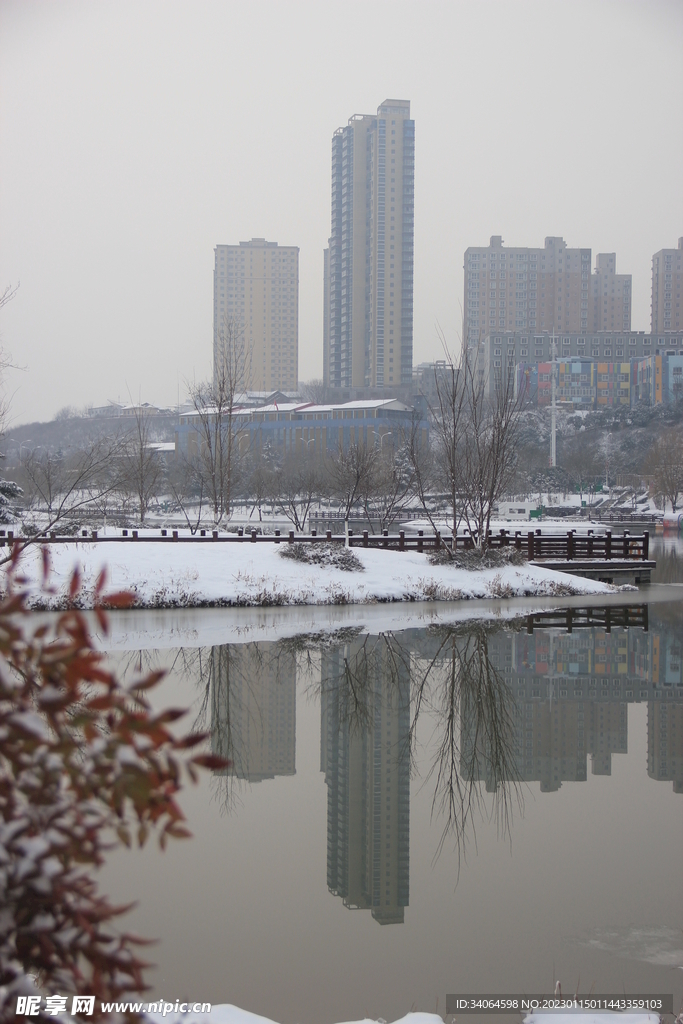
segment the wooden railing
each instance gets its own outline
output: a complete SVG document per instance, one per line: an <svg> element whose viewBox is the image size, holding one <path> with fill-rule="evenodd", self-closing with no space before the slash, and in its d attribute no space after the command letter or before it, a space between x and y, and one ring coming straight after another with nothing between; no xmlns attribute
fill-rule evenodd
<svg viewBox="0 0 683 1024"><path fill-rule="evenodd" d="M530 613L527 617L527 633L531 634L538 629L551 628L555 629L560 628L571 634L574 629L599 628L609 633L613 627L627 628L632 627L640 627L648 632L648 606L644 604L635 606L608 606L601 608L570 608L561 610L555 609L549 611Z"/></svg>
<svg viewBox="0 0 683 1024"><path fill-rule="evenodd" d="M537 561L548 560L563 560L567 561L580 560L638 560L647 561L649 557L649 531L639 535L631 535L627 530L620 535L614 535L609 530L602 534L595 534L591 530L584 536L569 530L566 535L543 535L539 531L527 533L527 556L529 560Z"/></svg>
<svg viewBox="0 0 683 1024"><path fill-rule="evenodd" d="M488 532L485 543L488 548L513 547L524 553L529 561L647 561L649 557L649 532L633 536L627 531L620 535L612 535L611 531L601 534L579 535L573 530L563 534L551 535L535 532L510 531L502 529L496 534ZM95 542L101 543L145 541L149 542L288 543L345 542L345 536L328 530L323 533L299 534L292 530L285 534L278 530L271 534L258 534L255 529L246 530L240 526L235 534L221 534L217 531L201 530L193 535L180 535L179 531L162 529L158 534L141 536L138 530L123 529L119 535L99 537L97 531L81 530L78 536L60 536L53 532L32 538L15 537L13 531L0 530L0 547L30 540L41 544L54 543ZM424 551L435 550L443 546L453 549L452 536L442 537L439 531L426 533L422 530L408 534L403 530L391 535L385 529L382 534L356 533L349 530L349 544L353 547ZM456 538L455 549L472 550L475 545L474 537L467 534Z"/></svg>

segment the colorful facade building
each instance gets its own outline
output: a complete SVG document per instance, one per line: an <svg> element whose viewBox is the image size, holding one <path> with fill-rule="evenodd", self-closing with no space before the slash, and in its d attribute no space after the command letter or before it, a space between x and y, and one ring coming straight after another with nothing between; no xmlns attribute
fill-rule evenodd
<svg viewBox="0 0 683 1024"><path fill-rule="evenodd" d="M561 361L557 363L558 374L557 403L565 405L571 404L574 409L591 409L595 407L596 400L597 364L591 360L574 360L572 361Z"/></svg>
<svg viewBox="0 0 683 1024"><path fill-rule="evenodd" d="M630 363L625 363L598 362L597 367L597 407L626 405L630 405L630 384L631 370Z"/></svg>

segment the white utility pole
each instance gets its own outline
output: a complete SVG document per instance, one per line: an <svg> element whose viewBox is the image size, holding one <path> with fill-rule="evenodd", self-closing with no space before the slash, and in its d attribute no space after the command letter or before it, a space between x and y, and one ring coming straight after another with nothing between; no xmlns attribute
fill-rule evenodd
<svg viewBox="0 0 683 1024"><path fill-rule="evenodd" d="M551 435L550 466L556 468L556 348L554 331L553 327L552 344L551 381Z"/></svg>

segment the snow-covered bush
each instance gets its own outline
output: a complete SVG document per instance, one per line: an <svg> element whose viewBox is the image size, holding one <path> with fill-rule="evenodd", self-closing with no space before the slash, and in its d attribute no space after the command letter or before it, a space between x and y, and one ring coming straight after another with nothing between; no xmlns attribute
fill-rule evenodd
<svg viewBox="0 0 683 1024"><path fill-rule="evenodd" d="M0 478L0 523L5 524L9 524L16 521L16 517L12 509L12 502L17 500L23 493L22 488L14 482Z"/></svg>
<svg viewBox="0 0 683 1024"><path fill-rule="evenodd" d="M126 688L104 667L102 655L94 649L85 617L75 609L65 612L51 623L32 618L26 607L17 555L7 571L5 597L0 606L0 1020L14 1015L17 995L36 993L30 974L45 993L96 995L95 1018L102 1001L144 990L143 969L146 965L135 950L141 940L116 930L115 919L128 908L111 904L99 892L93 874L113 842L143 845L151 832L157 835L162 848L168 838L189 836L176 798L184 771L195 781L198 767L225 766L225 762L210 755L191 754L203 735L176 736L169 726L184 713L176 709L154 714L145 693L160 680L162 673L152 673ZM128 594L106 595L109 608L129 604ZM107 630L107 618L101 608L97 613L101 629ZM80 581L74 573L70 597L76 597ZM44 559L44 583L46 587L50 564ZM103 597L104 579L100 577L97 594Z"/></svg>
<svg viewBox="0 0 683 1024"><path fill-rule="evenodd" d="M307 564L331 567L351 572L364 571L363 564L354 552L338 543L313 542L286 544L280 548L280 556Z"/></svg>

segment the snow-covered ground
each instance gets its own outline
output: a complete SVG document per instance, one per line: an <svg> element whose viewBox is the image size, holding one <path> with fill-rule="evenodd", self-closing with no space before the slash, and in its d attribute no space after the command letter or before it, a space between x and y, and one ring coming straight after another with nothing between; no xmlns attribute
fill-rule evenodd
<svg viewBox="0 0 683 1024"><path fill-rule="evenodd" d="M543 535L566 535L570 530L579 535L586 535L590 530L595 534L601 534L611 529L614 535L622 532L621 527L607 523L594 522L587 519L577 520L559 517L554 519L550 513L542 519L529 521L523 520L516 521L509 519L492 519L490 526L492 534L498 534L501 529L505 529L512 537L518 530L521 534L523 547L526 543L527 533L540 531ZM433 527L427 519L416 519L400 525L407 533L415 533L422 528L426 535L433 534ZM445 521L436 523L444 536L450 536L451 528ZM464 536L465 532L463 528L458 529L458 538ZM654 535L654 526L650 530L650 536Z"/></svg>
<svg viewBox="0 0 683 1024"><path fill-rule="evenodd" d="M280 556L285 546L271 543L153 543L143 539L122 543L72 543L50 545L52 594L40 594L41 556L37 547L28 548L23 557L22 572L28 578L34 607L58 607L63 604L74 565L82 571L81 605L90 608L94 586L101 569L107 567L108 589L133 591L139 607L260 606L351 604L402 601L450 601L521 596L588 594L607 594L615 591L609 585L526 564L470 571L447 565L430 565L428 554L357 548L353 549L363 568L353 572L330 566L311 565Z"/></svg>
<svg viewBox="0 0 683 1024"><path fill-rule="evenodd" d="M532 1013L524 1018L523 1024L616 1024L659 1024L660 1018L657 1013L634 1013L584 1012L578 1009L567 1012L557 1011ZM272 1020L249 1012L229 1004L213 1006L210 1013L196 1014L183 1014L155 1012L146 1014L146 1019L154 1024L276 1024ZM410 1012L394 1024L443 1024L443 1018L436 1014L421 1012ZM366 1017L363 1021L349 1022L347 1024L378 1024Z"/></svg>
<svg viewBox="0 0 683 1024"><path fill-rule="evenodd" d="M146 1014L146 1019L155 1024L277 1024L270 1019L249 1012L229 1004L213 1006L210 1013L196 1014L182 1014L154 1012ZM443 1024L443 1018L435 1014L419 1012L411 1012L394 1024ZM377 1024L366 1017L363 1021L352 1022L346 1024ZM576 1019L571 1024L577 1024ZM654 1019L650 1024L655 1024Z"/></svg>

